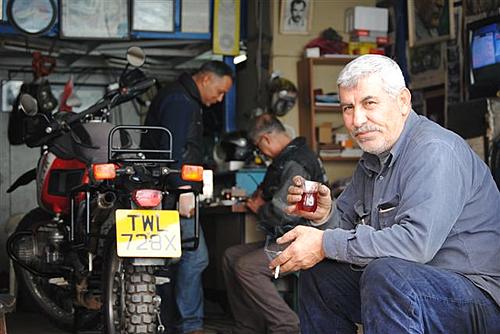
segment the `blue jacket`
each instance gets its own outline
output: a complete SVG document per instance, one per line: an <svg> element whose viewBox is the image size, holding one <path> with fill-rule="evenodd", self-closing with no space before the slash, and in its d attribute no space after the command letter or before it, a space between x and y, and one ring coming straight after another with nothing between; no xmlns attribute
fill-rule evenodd
<svg viewBox="0 0 500 334"><path fill-rule="evenodd" d="M489 294L500 306L500 194L487 166L458 135L411 111L400 137L385 160L366 152L360 160L351 182L337 200L336 207L323 238L323 247L328 258L364 266L376 258L393 257L446 269L463 275Z"/></svg>
<svg viewBox="0 0 500 334"><path fill-rule="evenodd" d="M173 157L177 162L171 167L178 168L183 164L189 163L201 165L203 161L203 130L202 105L199 91L192 77L188 73L183 73L176 82L169 86L162 88L155 97L150 107L145 121L145 125L154 126L161 126L166 128L171 131L173 139L172 145ZM141 141L141 147L148 149L168 149L170 144L169 137L153 132L142 136ZM172 182L176 185L182 184L179 178L175 178Z"/></svg>

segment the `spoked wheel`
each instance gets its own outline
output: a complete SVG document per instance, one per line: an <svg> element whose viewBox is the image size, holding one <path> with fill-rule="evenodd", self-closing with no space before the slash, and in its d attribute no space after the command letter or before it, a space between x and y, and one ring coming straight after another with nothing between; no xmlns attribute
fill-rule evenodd
<svg viewBox="0 0 500 334"><path fill-rule="evenodd" d="M156 333L156 319L157 315L155 310L156 294L155 280L153 267L147 266L134 266L127 259L119 258L116 253L116 248L112 242L112 249L108 249L109 260L107 265L104 269L104 278L105 284L104 297L104 306L106 330L108 334L128 334L145 333L152 334Z"/></svg>

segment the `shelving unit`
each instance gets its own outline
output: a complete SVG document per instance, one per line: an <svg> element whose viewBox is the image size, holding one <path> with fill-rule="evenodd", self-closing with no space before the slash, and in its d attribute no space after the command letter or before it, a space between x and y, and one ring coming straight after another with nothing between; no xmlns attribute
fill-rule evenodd
<svg viewBox="0 0 500 334"><path fill-rule="evenodd" d="M316 118L316 113L340 113L340 106L315 106L314 93L316 78L314 74L314 68L321 65L334 66L338 67L338 72L346 64L355 58L355 56L347 55L337 55L334 57L305 58L298 62L298 74L299 96L299 130L301 135L305 137L308 143L313 150L317 151L317 145L315 131L317 125ZM336 77L331 78L332 83L331 86L335 86Z"/></svg>
<svg viewBox="0 0 500 334"><path fill-rule="evenodd" d="M298 62L299 118L299 127L300 135L305 137L309 145L314 151L318 152L318 145L316 135L316 128L319 124L319 119L326 119L340 125L342 121L340 106L335 105L331 106L319 106L315 105L315 101L314 90L318 88L326 89L328 87L336 89L336 81L338 74L343 67L357 56L347 55L336 55L332 57L304 58ZM359 157L351 157L335 156L333 157L321 157L322 161L327 162L345 162L347 164L341 174L348 174L351 169L350 165L358 161ZM329 177L338 175L337 170L331 171L327 163L327 171L330 170Z"/></svg>

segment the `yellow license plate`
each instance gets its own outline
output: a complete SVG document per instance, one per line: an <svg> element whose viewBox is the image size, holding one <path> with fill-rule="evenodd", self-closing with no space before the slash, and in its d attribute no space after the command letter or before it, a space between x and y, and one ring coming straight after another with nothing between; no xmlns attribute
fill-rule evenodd
<svg viewBox="0 0 500 334"><path fill-rule="evenodd" d="M121 257L150 257L173 258L181 256L181 241L179 213L174 210L128 210L120 209L115 212L116 225L117 254Z"/></svg>

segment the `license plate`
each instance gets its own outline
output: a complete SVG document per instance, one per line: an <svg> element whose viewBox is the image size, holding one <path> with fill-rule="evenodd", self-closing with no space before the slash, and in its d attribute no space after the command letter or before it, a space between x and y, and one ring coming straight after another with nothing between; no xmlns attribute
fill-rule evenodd
<svg viewBox="0 0 500 334"><path fill-rule="evenodd" d="M138 257L173 258L181 256L181 241L179 213L175 210L128 210L120 209L115 212L116 225L117 254L121 257Z"/></svg>

